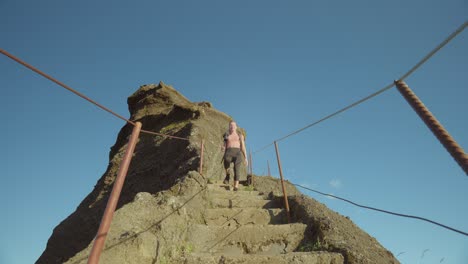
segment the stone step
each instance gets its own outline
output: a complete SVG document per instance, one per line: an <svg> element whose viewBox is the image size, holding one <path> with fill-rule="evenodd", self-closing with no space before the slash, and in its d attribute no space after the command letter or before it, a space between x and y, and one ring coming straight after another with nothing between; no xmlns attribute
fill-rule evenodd
<svg viewBox="0 0 468 264"><path fill-rule="evenodd" d="M204 220L207 225L214 225L233 226L251 224L257 224L261 225L272 224L283 224L287 223L286 211L282 209L268 209L246 208L219 208L217 209L207 209L204 214Z"/></svg>
<svg viewBox="0 0 468 264"><path fill-rule="evenodd" d="M219 194L227 194L225 193L234 194L232 193L243 195L259 196L263 196L261 192L257 191L243 190L239 189L238 191L234 191L233 189L208 189L207 191L208 193Z"/></svg>
<svg viewBox="0 0 468 264"><path fill-rule="evenodd" d="M218 226L196 225L191 228L188 235L188 242L195 246L193 252L204 253L241 254L254 254L259 253L268 255L283 254L293 252L298 246L303 239L306 225L299 223L294 224L274 225L254 225L232 226Z"/></svg>
<svg viewBox="0 0 468 264"><path fill-rule="evenodd" d="M208 201L210 208L257 208L261 209L276 208L281 208L281 204L273 200L255 199L235 199L219 198L213 197Z"/></svg>
<svg viewBox="0 0 468 264"><path fill-rule="evenodd" d="M206 196L217 198L222 198L236 200L263 200L267 199L264 196L256 194L252 194L248 192L234 191L209 191Z"/></svg>
<svg viewBox="0 0 468 264"><path fill-rule="evenodd" d="M193 253L187 256L184 262L179 263L196 264L217 264L221 263L228 264L288 264L292 263L297 264L344 264L344 259L342 255L338 253L324 252L294 252L280 255L261 255L255 254L237 255L217 254Z"/></svg>
<svg viewBox="0 0 468 264"><path fill-rule="evenodd" d="M233 188L232 185L218 184L208 184L207 187L208 192L233 192ZM236 192L243 193L254 195L259 195L261 194L259 191L249 190L246 186L240 185L238 191Z"/></svg>

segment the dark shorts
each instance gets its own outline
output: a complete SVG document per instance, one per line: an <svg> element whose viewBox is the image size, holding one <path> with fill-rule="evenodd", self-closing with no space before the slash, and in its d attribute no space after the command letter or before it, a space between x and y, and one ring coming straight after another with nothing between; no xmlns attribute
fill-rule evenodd
<svg viewBox="0 0 468 264"><path fill-rule="evenodd" d="M240 149L241 148L227 148L224 157L224 168L227 169L230 167L231 163L234 163L234 180L239 182L240 174L242 171L242 165L244 157ZM227 179L229 179L229 175L227 175Z"/></svg>

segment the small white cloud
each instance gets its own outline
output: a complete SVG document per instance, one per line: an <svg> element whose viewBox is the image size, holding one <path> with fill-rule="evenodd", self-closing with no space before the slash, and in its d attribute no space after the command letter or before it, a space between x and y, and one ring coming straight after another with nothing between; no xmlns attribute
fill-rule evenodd
<svg viewBox="0 0 468 264"><path fill-rule="evenodd" d="M328 183L334 188L338 189L342 187L342 184L340 180L336 179L333 180Z"/></svg>
<svg viewBox="0 0 468 264"><path fill-rule="evenodd" d="M325 197L331 200L334 200L337 199L331 196L326 195L328 196ZM334 196L334 193L331 193L329 194Z"/></svg>
<svg viewBox="0 0 468 264"><path fill-rule="evenodd" d="M358 208L354 210L355 214L357 215L361 215L367 213L362 209Z"/></svg>

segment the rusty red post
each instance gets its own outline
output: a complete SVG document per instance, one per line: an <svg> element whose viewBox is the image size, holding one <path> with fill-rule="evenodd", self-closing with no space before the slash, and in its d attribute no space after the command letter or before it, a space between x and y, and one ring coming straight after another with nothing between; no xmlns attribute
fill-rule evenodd
<svg viewBox="0 0 468 264"><path fill-rule="evenodd" d="M271 177L271 174L270 167L268 159L267 161L268 175L269 176Z"/></svg>
<svg viewBox="0 0 468 264"><path fill-rule="evenodd" d="M442 125L415 94L408 86L404 81L400 80L394 82L397 88L402 95L427 126L437 138L468 176L468 156Z"/></svg>
<svg viewBox="0 0 468 264"><path fill-rule="evenodd" d="M201 146L200 159L200 164L199 171L200 175L204 176L203 175L203 167L204 151L204 141L202 138L201 142Z"/></svg>
<svg viewBox="0 0 468 264"><path fill-rule="evenodd" d="M251 174L251 165L250 160L251 162L251 155L250 157L251 153L249 151L247 154L247 158L248 162L247 169L248 174Z"/></svg>
<svg viewBox="0 0 468 264"><path fill-rule="evenodd" d="M274 143L275 147L278 165L279 170L281 179L282 191L283 191L285 207L287 214L288 223L290 223L290 213L288 200L284 183L284 181L281 163L278 147L276 140Z"/></svg>
<svg viewBox="0 0 468 264"><path fill-rule="evenodd" d="M250 150L249 160L250 158L249 163L251 178L251 182L253 187L254 181L253 169L253 165L252 160L253 160L252 156L252 152Z"/></svg>
<svg viewBox="0 0 468 264"><path fill-rule="evenodd" d="M252 156L252 152L250 150L250 162L249 160L250 168L250 173L253 174L253 167L252 160L253 160Z"/></svg>
<svg viewBox="0 0 468 264"><path fill-rule="evenodd" d="M142 124L140 122L136 122L133 129L125 154L119 168L119 170L111 193L102 219L96 236L92 250L88 259L88 264L97 264L101 255L109 229L111 224L115 209L117 205L120 195L127 173L138 138L141 128Z"/></svg>

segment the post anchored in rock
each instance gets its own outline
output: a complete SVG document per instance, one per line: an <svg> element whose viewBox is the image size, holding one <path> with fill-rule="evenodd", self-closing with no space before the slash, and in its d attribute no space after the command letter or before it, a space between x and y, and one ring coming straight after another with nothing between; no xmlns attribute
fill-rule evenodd
<svg viewBox="0 0 468 264"><path fill-rule="evenodd" d="M254 186L254 179L253 170L253 166L252 159L253 161L252 153L250 150L249 157L249 167L251 178L251 185Z"/></svg>
<svg viewBox="0 0 468 264"><path fill-rule="evenodd" d="M204 141L202 137L200 147L201 148L200 151L200 161L199 174L203 176L203 167L204 151Z"/></svg>
<svg viewBox="0 0 468 264"><path fill-rule="evenodd" d="M105 242L112 220L123 186L134 151L141 129L142 124L140 122L136 122L133 129L127 148L122 161L120 165L116 179L105 210L90 254L88 260L88 264L98 264L101 253L104 246Z"/></svg>
<svg viewBox="0 0 468 264"><path fill-rule="evenodd" d="M393 81L394 82L398 90L414 110L424 122L427 126L451 155L468 176L468 155L464 151L446 130L426 107L423 103L409 87L404 81L400 80Z"/></svg>
<svg viewBox="0 0 468 264"><path fill-rule="evenodd" d="M271 176L271 174L270 167L268 159L267 161L268 175L270 178Z"/></svg>
<svg viewBox="0 0 468 264"><path fill-rule="evenodd" d="M282 191L283 191L285 207L286 210L288 223L290 223L290 213L288 199L284 183L284 181L281 163L278 146L277 141L274 142L275 147L278 164L279 171L281 179Z"/></svg>

